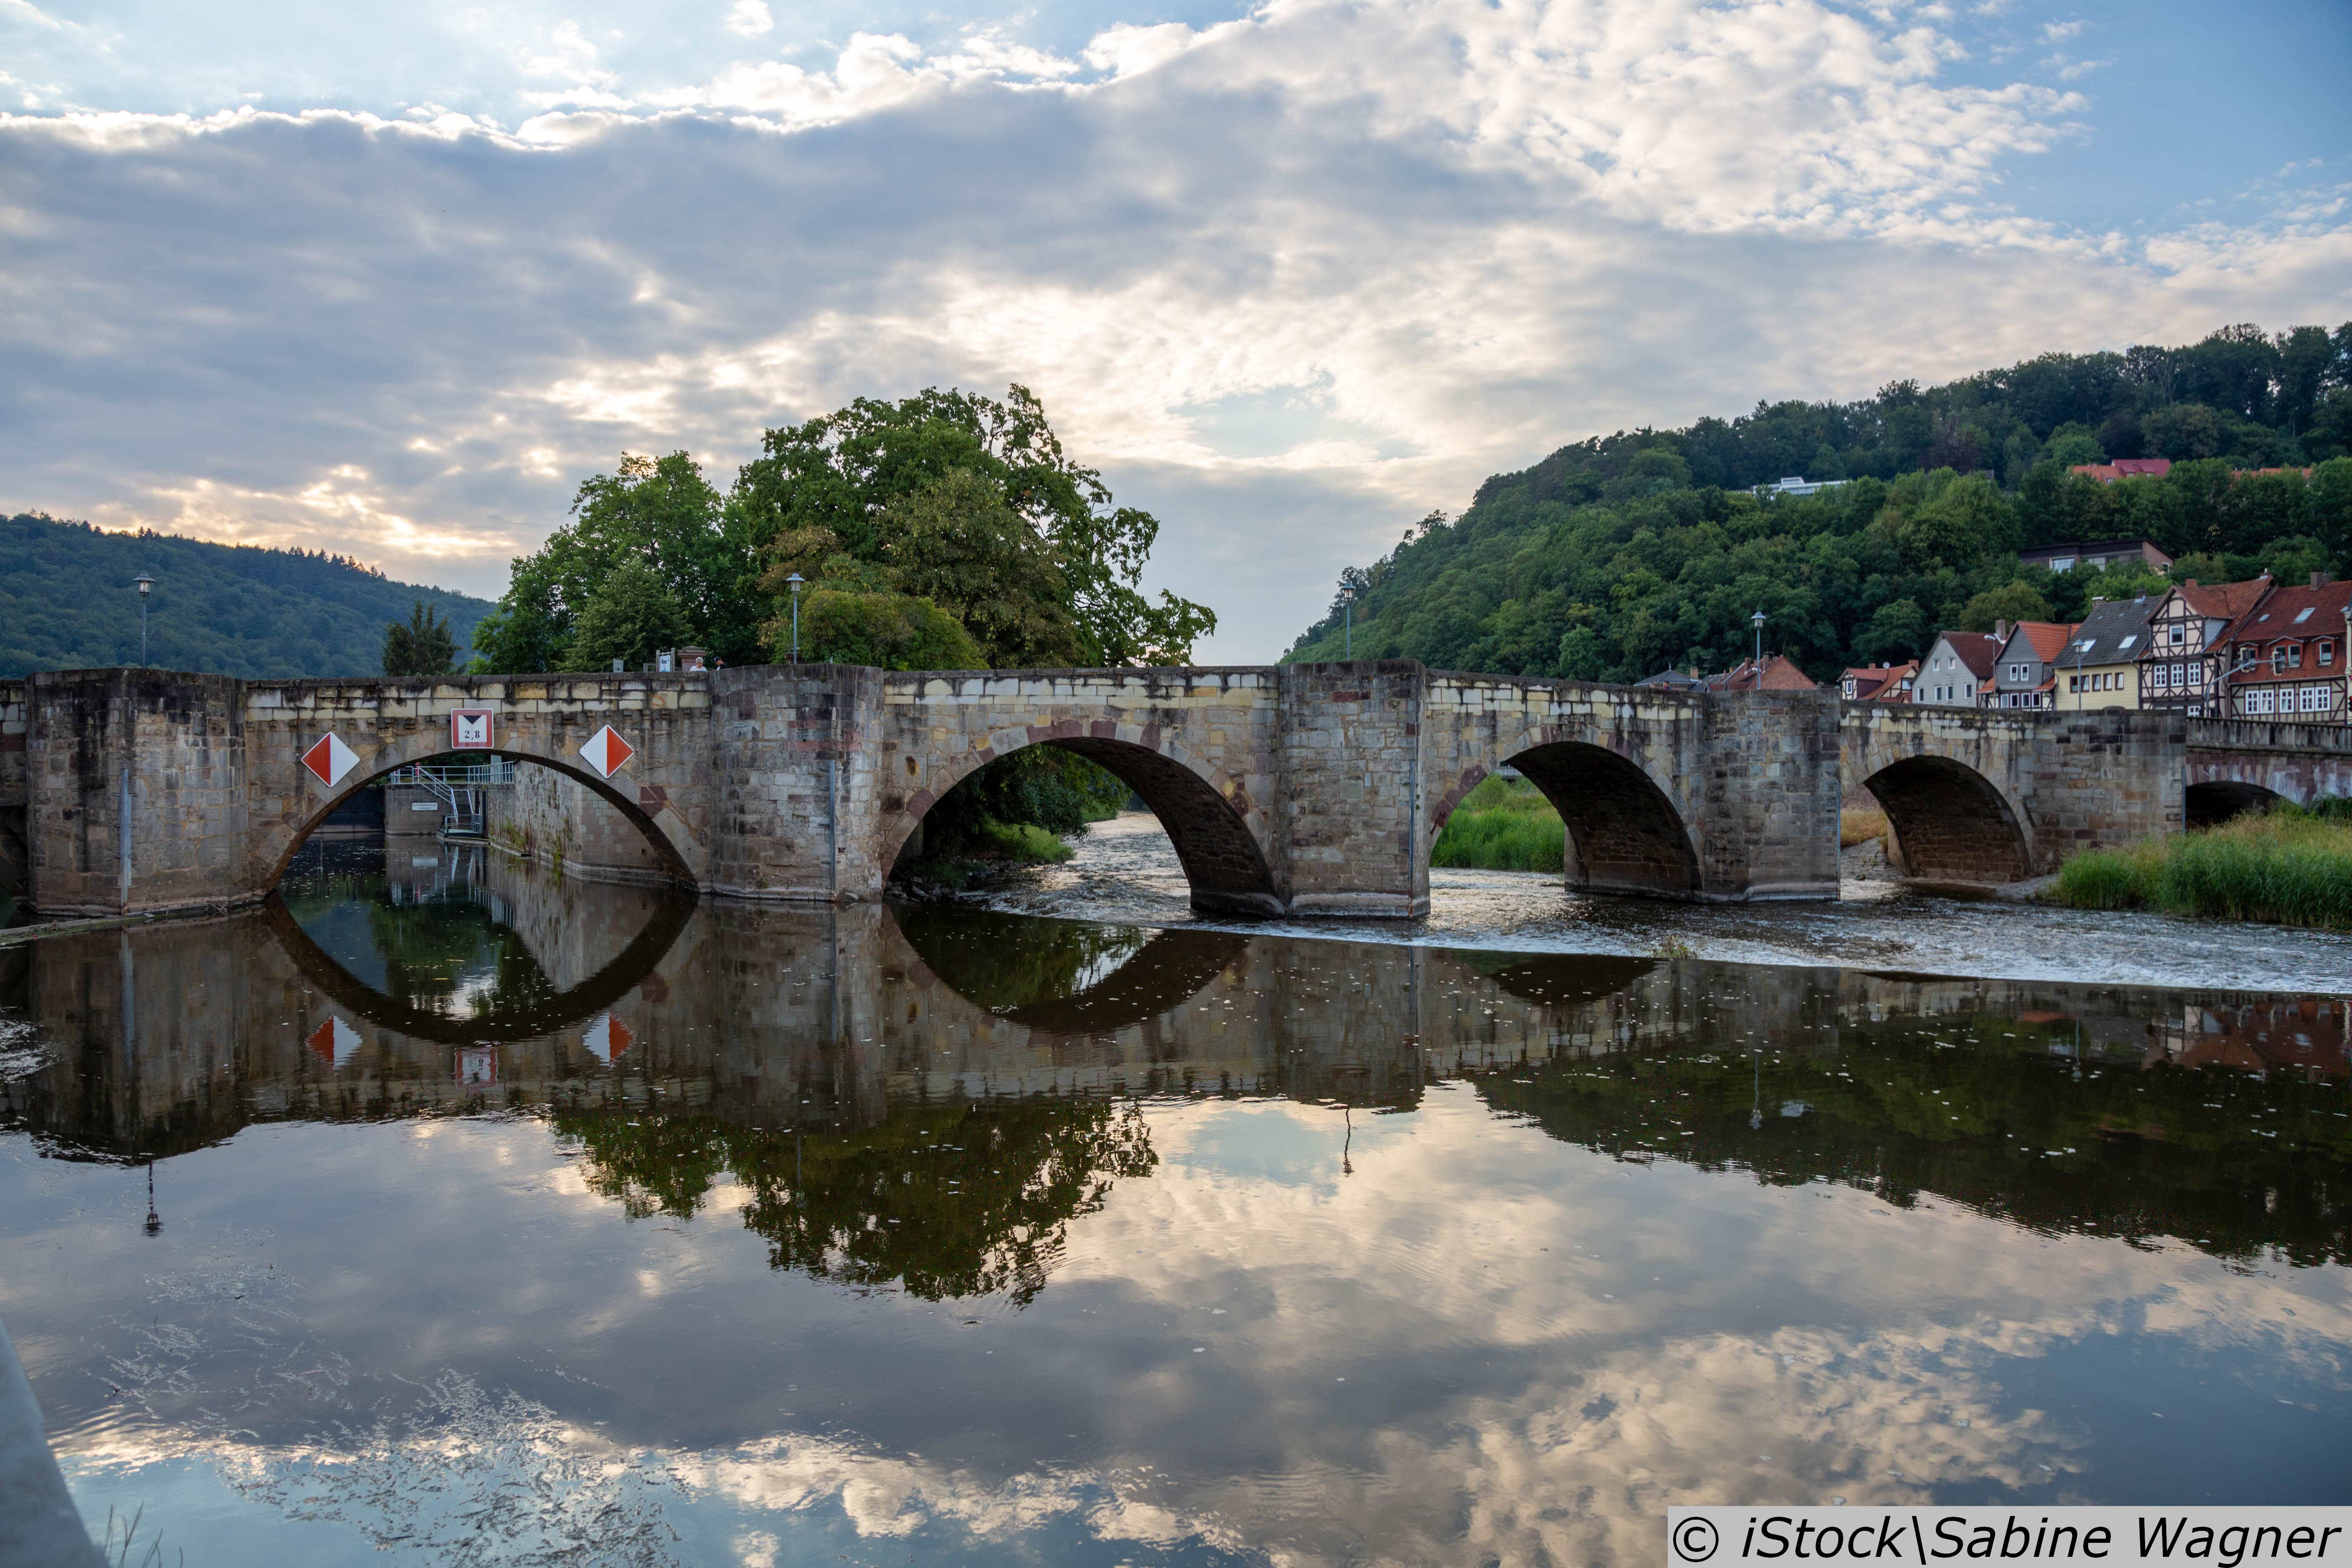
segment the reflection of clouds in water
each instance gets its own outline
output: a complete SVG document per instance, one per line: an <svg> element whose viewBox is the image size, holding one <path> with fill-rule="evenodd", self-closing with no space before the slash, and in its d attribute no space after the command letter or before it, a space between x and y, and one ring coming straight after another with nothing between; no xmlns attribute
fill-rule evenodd
<svg viewBox="0 0 2352 1568"><path fill-rule="evenodd" d="M945 1400L922 1456L860 1436L855 1403L828 1434L730 1435L710 1453L611 1441L583 1414L681 1367L595 1357L522 1393L501 1373L449 1371L446 1349L357 1373L338 1348L336 1250L310 1254L308 1282L288 1279L269 1236L244 1231L151 1283L136 1348L113 1366L157 1440L141 1447L118 1426L81 1450L129 1467L172 1456L202 1461L283 1513L449 1554L488 1542L483 1561L552 1563L567 1531L627 1547L644 1563L695 1559L667 1532L719 1515L721 1540L746 1561L793 1560L845 1538L897 1542L929 1562L1084 1539L1169 1556L1258 1552L1290 1563L1653 1561L1662 1510L1674 1500L1905 1501L1962 1489L2068 1489L2093 1435L2045 1398L2034 1369L2109 1341L2163 1336L2170 1360L2249 1349L2314 1392L2341 1388L2340 1347L2352 1339L2342 1269L2240 1271L2189 1250L2033 1233L1936 1200L1904 1210L1849 1186L1769 1186L1745 1173L1625 1163L1514 1127L1462 1086L1438 1086L1412 1116L1358 1117L1351 1176L1337 1175L1339 1110L1288 1103L1153 1103L1147 1109L1163 1163L1076 1227L1051 1287L1101 1314L1045 1323L1040 1339L995 1323L997 1356L1034 1355L1033 1394L1055 1425L1004 1429ZM534 1125L436 1122L398 1139L456 1191L494 1191L523 1234L610 1215ZM633 1288L583 1306L528 1248L477 1335L530 1338L560 1322L575 1342L678 1310ZM833 1321L821 1342L850 1359L887 1342L910 1397L971 1351L905 1352L903 1314ZM667 1280L689 1289L740 1222L642 1233ZM1058 1463L1053 1436L1090 1426L1085 1462ZM453 1522L480 1508L497 1531L461 1540ZM568 1395L562 1382L593 1374L611 1387ZM424 1178L377 1159L379 1179Z"/></svg>

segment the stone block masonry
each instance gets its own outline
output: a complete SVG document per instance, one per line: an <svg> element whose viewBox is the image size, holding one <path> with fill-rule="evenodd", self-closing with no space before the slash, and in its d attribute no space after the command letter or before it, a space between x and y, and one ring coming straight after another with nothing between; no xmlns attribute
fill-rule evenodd
<svg viewBox="0 0 2352 1568"><path fill-rule="evenodd" d="M2323 784L2352 770L2352 744L2284 725L2198 730L2168 714L2028 715L1840 705L1829 692L1701 694L1429 671L1410 660L1309 666L897 672L824 664L688 673L250 682L149 670L50 672L0 685L0 879L16 863L33 905L50 915L200 908L262 898L309 831L352 791L392 768L447 754L455 709L490 710L497 752L554 773L517 790L506 825L588 873L667 879L719 896L843 903L879 897L891 865L933 805L981 765L1029 745L1055 745L1102 763L1142 796L1168 829L1201 910L1229 913L1411 917L1427 910L1430 844L1464 795L1497 766L1514 764L1554 802L1569 829L1571 880L1593 890L1705 900L1835 897L1842 786L1859 781L1885 804L1918 874L1942 881L2000 882L2048 868L2069 848L2179 827L2191 766ZM358 762L331 786L301 766L302 753L331 731ZM635 753L607 779L582 748L609 724Z"/></svg>
<svg viewBox="0 0 2352 1568"><path fill-rule="evenodd" d="M28 725L23 681L0 681L0 912L5 912L26 890L29 852L26 837Z"/></svg>

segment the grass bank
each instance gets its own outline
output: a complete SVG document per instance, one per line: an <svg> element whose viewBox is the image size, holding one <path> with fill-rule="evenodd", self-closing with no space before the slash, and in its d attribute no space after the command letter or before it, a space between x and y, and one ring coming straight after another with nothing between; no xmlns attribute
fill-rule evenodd
<svg viewBox="0 0 2352 1568"><path fill-rule="evenodd" d="M2069 907L2106 910L2147 908L2181 915L2326 929L2352 929L2352 801L2329 801L2313 811L2287 805L2211 827L2147 841L2120 850L2087 850L2066 860L2046 898Z"/></svg>
<svg viewBox="0 0 2352 1568"><path fill-rule="evenodd" d="M1432 865L1445 868L1561 872L1564 864L1565 829L1560 818L1539 791L1526 780L1496 775L1482 781L1460 804L1441 832L1433 849Z"/></svg>
<svg viewBox="0 0 2352 1568"><path fill-rule="evenodd" d="M1849 808L1841 811L1841 848L1848 848L1886 837L1890 826L1884 811L1874 808Z"/></svg>

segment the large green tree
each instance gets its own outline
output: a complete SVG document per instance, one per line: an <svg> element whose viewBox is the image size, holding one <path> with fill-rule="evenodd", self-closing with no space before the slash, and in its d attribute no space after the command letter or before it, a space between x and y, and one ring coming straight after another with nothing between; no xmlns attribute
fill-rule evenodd
<svg viewBox="0 0 2352 1568"><path fill-rule="evenodd" d="M626 669L645 669L660 649L674 648L689 638L689 618L668 584L649 562L625 559L601 582L581 609L565 667L583 670L608 668L615 659Z"/></svg>
<svg viewBox="0 0 2352 1568"><path fill-rule="evenodd" d="M672 640L701 645L729 662L756 662L765 607L755 586L761 563L759 545L688 452L678 451L658 458L625 453L614 473L593 476L581 483L572 507L572 521L552 532L539 551L515 561L508 592L476 637L482 668L508 672L602 668L579 637L580 619L607 580L626 564L641 567L660 583L682 618ZM594 644L600 649L611 639L600 634Z"/></svg>
<svg viewBox="0 0 2352 1568"><path fill-rule="evenodd" d="M1160 525L1148 512L1117 505L1097 472L1070 460L1034 395L1015 384L1003 401L934 388L894 403L863 398L835 413L764 433L761 456L743 466L728 505L744 534L765 543L774 567L763 584L772 612L783 574L795 570L814 582L835 557L889 569L893 584L958 616L992 663L1142 664L1187 662L1194 641L1215 626L1208 608L1166 593L1148 599L1139 584Z"/></svg>
<svg viewBox="0 0 2352 1568"><path fill-rule="evenodd" d="M391 622L386 628L381 660L385 676L396 678L436 677L448 674L455 666L457 646L449 626L420 599L415 601L408 622Z"/></svg>

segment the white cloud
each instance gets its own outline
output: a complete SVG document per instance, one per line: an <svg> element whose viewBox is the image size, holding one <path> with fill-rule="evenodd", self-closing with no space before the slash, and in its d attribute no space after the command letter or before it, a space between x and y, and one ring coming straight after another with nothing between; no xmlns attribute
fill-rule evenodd
<svg viewBox="0 0 2352 1568"><path fill-rule="evenodd" d="M772 31L775 23L765 0L737 0L727 15L724 25L729 32L746 37L762 35Z"/></svg>
<svg viewBox="0 0 2352 1568"><path fill-rule="evenodd" d="M575 23L485 39L538 73L539 115L519 127L443 108L411 123L338 111L0 118L0 221L12 239L0 333L19 376L1 442L16 504L110 520L316 530L315 542L371 554L395 538L494 591L505 555L557 522L575 480L630 450L691 448L729 472L764 425L933 384L1038 389L1074 447L1165 522L1157 577L1226 613L1215 656L1269 658L1323 605L1338 564L1378 551L1431 505L1458 511L1481 477L1597 430L1737 411L1759 396L1855 396L1898 374L1937 379L2033 352L2197 335L2220 321L2336 321L2352 312L2340 195L2293 192L2268 223L2137 237L2075 235L2007 210L2003 180L2074 126L2083 100L2042 86L1953 81L1957 43L1916 8L1874 17L1806 0L1721 6L1629 0L1279 0L1212 27L1111 26L1067 57L982 27L929 47L898 33L857 32L827 60L742 60L683 87L625 74ZM317 508L299 500L340 465L367 472L367 510Z"/></svg>

